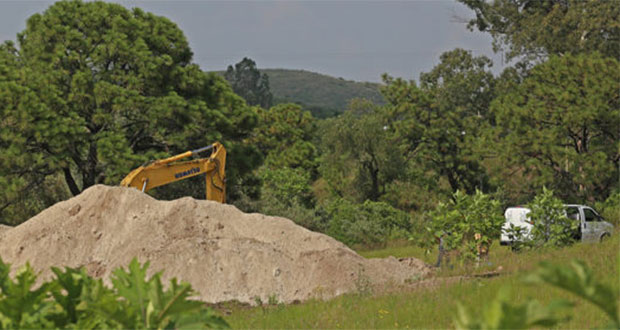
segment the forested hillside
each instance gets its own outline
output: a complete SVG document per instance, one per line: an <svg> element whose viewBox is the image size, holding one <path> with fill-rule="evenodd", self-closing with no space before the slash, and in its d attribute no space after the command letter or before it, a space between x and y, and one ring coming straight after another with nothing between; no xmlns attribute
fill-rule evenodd
<svg viewBox="0 0 620 330"><path fill-rule="evenodd" d="M383 104L384 100L379 91L379 84L367 82L357 82L333 77L326 75L303 70L273 69L263 69L260 71L268 75L272 93L273 93L275 103L285 103L290 102L300 104L307 110L311 111L315 117L323 118L334 114L341 113L348 105L351 100L357 98L362 98L370 100L378 104Z"/></svg>
<svg viewBox="0 0 620 330"><path fill-rule="evenodd" d="M327 75L303 70L279 69L257 69L255 62L245 57L241 62L237 63L236 67L242 68L245 64L251 63L245 68L260 75L262 80L266 80L272 97L271 104L295 103L302 106L304 110L310 111L314 117L319 118L332 117L345 111L351 101L355 99L366 99L378 104L384 104L385 100L380 91L381 84L368 82L357 82ZM233 86L233 90L236 84L233 80L229 79L230 75L222 71L216 73L227 77ZM249 104L253 104L252 100L246 99ZM244 91L240 90L239 95L243 96ZM234 67L230 66L229 71Z"/></svg>

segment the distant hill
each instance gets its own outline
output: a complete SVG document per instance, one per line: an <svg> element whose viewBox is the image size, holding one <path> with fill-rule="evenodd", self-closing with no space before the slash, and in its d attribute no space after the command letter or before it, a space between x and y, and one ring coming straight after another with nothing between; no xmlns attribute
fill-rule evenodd
<svg viewBox="0 0 620 330"><path fill-rule="evenodd" d="M380 84L367 82L357 82L303 70L275 69L259 69L262 73L266 73L269 77L270 87L276 104L290 102L296 103L302 105L307 110L311 111L315 117L328 117L343 112L351 99L360 98L366 98L378 104L384 104L385 102L379 91Z"/></svg>

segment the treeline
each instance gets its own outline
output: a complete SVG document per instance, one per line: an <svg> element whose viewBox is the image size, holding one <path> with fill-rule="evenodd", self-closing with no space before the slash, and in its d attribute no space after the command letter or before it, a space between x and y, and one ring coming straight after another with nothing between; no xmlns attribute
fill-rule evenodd
<svg viewBox="0 0 620 330"><path fill-rule="evenodd" d="M439 202L458 202L454 191L473 196L478 192L500 203L498 216L504 206L529 204L546 187L565 203L585 203L595 206L614 222L618 222L620 141L620 81L618 28L615 22L620 6L610 2L553 1L524 3L515 1L463 2L478 14L468 26L492 33L496 50L502 49L514 65L495 77L491 72L492 60L457 48L441 55L439 64L413 82L384 75L381 91L386 104L359 99L351 103L341 116L318 120L296 105L283 105L259 110L261 120L251 140L265 156L265 162L256 172L261 180L260 194L235 202L243 209L288 217L309 228L325 232L348 244L374 244L384 242L391 237L413 237L409 232L427 233Z"/></svg>
<svg viewBox="0 0 620 330"><path fill-rule="evenodd" d="M230 202L244 210L286 216L313 230L323 231L349 244L379 244L392 237L405 237L428 221L425 215L440 202L451 200L457 190L472 196L478 189L504 205L526 204L546 186L565 202L600 203L607 208L618 208L620 145L619 47L617 19L620 9L616 2L548 1L506 1L484 2L463 0L477 15L468 26L493 34L495 48L502 49L515 64L496 77L491 72L492 60L459 48L442 54L439 64L413 81L384 75L381 89L385 105L362 99L353 101L341 116L319 120L296 104L273 105L268 80L249 58L228 69L225 77L204 72L191 62L192 53L181 30L166 18L108 3L59 2L28 20L26 29L18 35L17 45L7 41L0 49L0 213L2 223L18 224L54 202L67 198L96 183L116 184L133 168L147 161L221 141L228 150L227 174ZM184 181L156 190L157 198L204 197L203 183L198 179Z"/></svg>

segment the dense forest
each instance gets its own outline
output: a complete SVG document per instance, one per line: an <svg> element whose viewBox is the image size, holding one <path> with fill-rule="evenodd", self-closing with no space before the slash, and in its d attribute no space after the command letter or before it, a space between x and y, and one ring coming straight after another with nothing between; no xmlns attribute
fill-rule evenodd
<svg viewBox="0 0 620 330"><path fill-rule="evenodd" d="M503 50L513 64L498 75L491 73L492 60L460 48L443 53L438 64L412 81L385 75L379 88L382 99L369 92L345 105L338 99L325 100L309 86L294 86L305 90L308 100L299 104L278 102L286 97L274 92L283 70L260 72L250 58L229 67L225 74L204 72L192 60L192 51L182 30L167 18L105 2L61 1L28 19L26 29L0 47L0 223L17 225L54 203L75 196L94 184L117 185L130 170L148 161L221 141L228 150L227 174L228 200L242 210L284 216L310 229L324 232L348 244L380 244L394 237L408 237L428 226L437 207L467 196L485 195L502 207L527 203L546 187L565 203L587 203L617 218L620 201L619 178L620 152L620 29L618 25L620 6L615 1L494 1L460 0L476 13L467 27L492 34L496 50ZM155 198L204 197L203 182L190 179L153 191ZM311 113L316 105L331 112Z"/></svg>

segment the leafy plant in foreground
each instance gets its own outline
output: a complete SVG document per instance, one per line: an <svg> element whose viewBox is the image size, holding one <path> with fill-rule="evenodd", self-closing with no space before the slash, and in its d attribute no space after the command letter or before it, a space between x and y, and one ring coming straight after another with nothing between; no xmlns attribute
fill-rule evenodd
<svg viewBox="0 0 620 330"><path fill-rule="evenodd" d="M0 260L0 328L77 328L82 329L105 328L131 329L196 328L226 328L228 324L200 301L188 300L194 293L189 283L179 283L173 278L165 290L161 282L161 271L147 279L148 262L142 265L134 258L127 269L120 268L115 270L112 278L113 288L106 287L101 279L95 279L89 276L83 268L79 269L68 268L64 269L52 268L56 278L33 290L36 275L28 264L15 276L15 280L10 279L10 266Z"/></svg>
<svg viewBox="0 0 620 330"><path fill-rule="evenodd" d="M0 326L5 329L28 328L49 328L53 326L52 322L48 319L54 306L47 300L49 283L43 284L38 289L33 289L36 279L36 275L28 263L21 269L17 273L14 280L10 278L10 265L4 263L0 258Z"/></svg>
<svg viewBox="0 0 620 330"><path fill-rule="evenodd" d="M52 271L56 275L56 279L50 283L50 292L54 302L59 305L54 314L50 316L56 328L64 328L72 326L83 329L118 327L114 321L110 318L95 312L92 307L88 304L88 301L106 301L110 305L117 305L114 303L117 298L112 290L104 286L102 280L90 277L86 272L84 268L76 269L67 267L64 271L56 267L52 267Z"/></svg>
<svg viewBox="0 0 620 330"><path fill-rule="evenodd" d="M506 290L502 289L494 300L484 308L481 314L477 316L470 313L460 304L455 321L455 326L460 329L525 329L533 327L552 327L567 319L558 316L559 311L574 305L566 300L554 300L549 305L543 306L536 300L529 300L522 304L516 305L510 303L510 298ZM582 261L574 260L568 265L555 265L545 262L534 272L524 278L525 282L535 284L545 284L557 287L575 295L593 304L609 317L610 321L606 328L613 329L620 329L620 315L618 311L618 302L619 296L618 292L596 281L590 269Z"/></svg>
<svg viewBox="0 0 620 330"><path fill-rule="evenodd" d="M155 328L194 328L206 325L210 327L223 327L227 324L221 319L205 308L202 302L187 299L194 293L189 283L177 283L177 279L172 279L167 290L163 290L160 278L161 272L156 273L149 280L145 280L148 262L141 266L136 259L132 259L127 271L121 268L114 271L112 282L119 295L125 299L120 301L122 309L131 310L134 317L134 327Z"/></svg>
<svg viewBox="0 0 620 330"><path fill-rule="evenodd" d="M607 327L615 329L620 328L620 314L618 310L618 302L620 295L617 291L596 281L591 270L582 262L578 260L573 260L569 265L565 266L553 265L546 262L542 263L539 269L525 278L526 282L533 283L548 284L564 290L573 294L595 305L609 317L610 321ZM620 268L620 255L617 262Z"/></svg>
<svg viewBox="0 0 620 330"><path fill-rule="evenodd" d="M522 304L511 304L511 298L508 291L504 288L498 294L495 299L488 304L483 310L480 316L474 316L468 313L466 309L460 304L457 305L458 309L458 313L455 319L455 327L458 329L525 329L533 327L552 327L563 320L556 315L558 311L570 306L567 301L557 300L545 307L536 300L529 300Z"/></svg>

